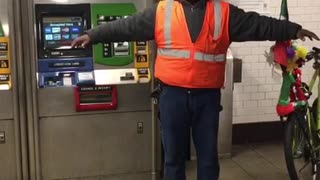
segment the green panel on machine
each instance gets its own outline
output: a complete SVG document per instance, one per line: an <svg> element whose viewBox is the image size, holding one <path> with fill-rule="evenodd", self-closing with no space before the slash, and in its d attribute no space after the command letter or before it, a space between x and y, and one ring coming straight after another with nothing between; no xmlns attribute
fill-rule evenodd
<svg viewBox="0 0 320 180"><path fill-rule="evenodd" d="M0 37L4 37L4 33L1 21L0 22Z"/></svg>
<svg viewBox="0 0 320 180"><path fill-rule="evenodd" d="M115 66L124 66L133 63L135 58L134 49L134 42L116 42L112 43L99 44L94 46L94 55L95 63L104 65ZM116 20L120 18L125 18L136 13L136 8L134 4L130 3L113 3L109 4L92 4L92 21L93 27L111 21Z"/></svg>

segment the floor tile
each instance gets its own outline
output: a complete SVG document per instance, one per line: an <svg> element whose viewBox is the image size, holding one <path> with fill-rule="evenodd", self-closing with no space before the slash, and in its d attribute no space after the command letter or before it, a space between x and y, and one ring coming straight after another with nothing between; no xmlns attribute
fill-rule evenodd
<svg viewBox="0 0 320 180"><path fill-rule="evenodd" d="M221 172L220 180L290 180L287 171L284 158L283 149L281 142L277 143L269 143L257 144L241 145L233 146L232 158L220 160ZM187 170L188 180L196 180L196 161L192 161L187 164Z"/></svg>
<svg viewBox="0 0 320 180"><path fill-rule="evenodd" d="M286 163L285 162L283 146L281 143L273 143L269 144L256 144L252 145L253 150L260 155L264 157L265 161L266 160L278 168L282 169L283 171L287 171Z"/></svg>

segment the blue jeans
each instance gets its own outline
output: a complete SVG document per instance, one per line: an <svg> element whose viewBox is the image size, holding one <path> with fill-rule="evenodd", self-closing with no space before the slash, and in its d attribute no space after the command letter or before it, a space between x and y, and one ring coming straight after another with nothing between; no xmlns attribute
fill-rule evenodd
<svg viewBox="0 0 320 180"><path fill-rule="evenodd" d="M190 90L183 88L167 86L164 86L160 98L160 125L165 159L164 180L186 180L185 164L188 154L187 155L188 136L190 133L190 126L192 130L192 136L197 154L197 164L198 170L197 180L218 180L220 170L219 165L217 145L217 141L219 121L219 114L222 109L220 104L221 98L221 94L220 89L202 90Z"/></svg>

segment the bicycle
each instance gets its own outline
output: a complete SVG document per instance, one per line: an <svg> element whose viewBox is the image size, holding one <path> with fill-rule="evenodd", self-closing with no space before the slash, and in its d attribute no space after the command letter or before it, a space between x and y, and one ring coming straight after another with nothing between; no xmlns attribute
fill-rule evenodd
<svg viewBox="0 0 320 180"><path fill-rule="evenodd" d="M293 112L286 116L280 118L284 126L284 151L286 164L289 176L290 176L291 180L320 180L320 106L320 102L317 97L310 107L308 103L312 94L312 90L316 82L317 78L320 80L320 49L315 47L308 53L305 59L305 63L314 60L313 67L315 71L309 85L303 83L302 89L307 99L306 104L300 107L296 108ZM319 80L318 87L318 94L320 94L320 82Z"/></svg>

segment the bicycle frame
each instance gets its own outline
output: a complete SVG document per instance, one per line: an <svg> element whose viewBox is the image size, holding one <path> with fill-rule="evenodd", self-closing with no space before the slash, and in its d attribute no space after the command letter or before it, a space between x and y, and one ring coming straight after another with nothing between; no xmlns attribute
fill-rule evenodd
<svg viewBox="0 0 320 180"><path fill-rule="evenodd" d="M285 155L288 170L291 178L297 179L299 174L311 163L313 177L319 179L320 175L320 49L315 47L314 46L313 51L308 52L305 57L298 59L297 66L298 69L293 69L294 80L288 79L292 74L284 74L283 79L283 83L277 109L279 115L285 114L281 117L285 117L289 120L285 127ZM303 83L301 77L301 66L305 63L312 61L310 60L315 60L313 64L314 73L308 85ZM316 100L311 105L311 101L310 97L314 88L318 88L317 91ZM290 104L288 104L286 100L288 97L288 89L290 89ZM300 160L296 165L294 161L296 159ZM318 79L318 86L314 85ZM290 111L288 115L287 116L286 111ZM305 165L301 167L301 163Z"/></svg>
<svg viewBox="0 0 320 180"><path fill-rule="evenodd" d="M307 137L311 138L306 140L310 142L311 147L310 147L313 153L319 151L320 149L320 144L315 144L314 134L316 134L313 132L316 132L318 138L320 138L320 134L317 132L320 132L320 102L318 99L317 114L318 114L317 119L318 120L314 121L312 112L311 112L309 107L307 107L307 117L308 127L309 133L308 131L309 136ZM309 84L309 89L311 93L313 89L317 78L320 80L320 69L316 69ZM318 95L320 95L320 81L318 83ZM318 123L315 123L316 122Z"/></svg>

